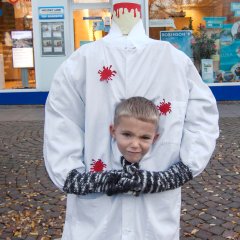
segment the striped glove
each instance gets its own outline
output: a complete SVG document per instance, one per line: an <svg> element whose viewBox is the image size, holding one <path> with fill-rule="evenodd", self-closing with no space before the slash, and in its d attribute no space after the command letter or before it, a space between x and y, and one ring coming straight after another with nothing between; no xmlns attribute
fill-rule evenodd
<svg viewBox="0 0 240 240"><path fill-rule="evenodd" d="M92 173L92 172L81 173L74 169L68 175L63 188L63 191L70 194L85 195L91 193L107 193L107 195L111 195L118 192L128 192L130 189L135 188L137 184L135 180L131 179L131 175L127 173L122 170L113 170L101 172L96 172ZM122 178L127 179L127 181L123 181L120 188L116 188L118 181Z"/></svg>
<svg viewBox="0 0 240 240"><path fill-rule="evenodd" d="M125 172L131 174L133 179L138 183L137 188L133 190L135 196L141 193L152 193L163 192L163 191L175 189L182 186L187 182L193 178L192 173L188 167L184 164L182 162L178 162L170 167L169 170L156 172L152 171L140 170L139 167L133 164L125 164L124 168ZM123 176L118 183L120 185L127 180Z"/></svg>

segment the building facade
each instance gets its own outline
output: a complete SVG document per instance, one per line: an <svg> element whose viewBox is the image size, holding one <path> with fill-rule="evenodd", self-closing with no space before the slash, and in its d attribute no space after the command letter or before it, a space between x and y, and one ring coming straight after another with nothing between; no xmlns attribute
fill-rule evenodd
<svg viewBox="0 0 240 240"><path fill-rule="evenodd" d="M111 23L111 0L29 0L1 0L0 6L0 104L44 104L50 87L54 72L63 61L69 57L72 52L83 45L101 38L108 34ZM142 15L147 34L152 38L171 42L176 47L185 52L193 60L203 79L211 88L217 100L240 100L240 2L236 0L183 0L179 1L173 0L142 0Z"/></svg>

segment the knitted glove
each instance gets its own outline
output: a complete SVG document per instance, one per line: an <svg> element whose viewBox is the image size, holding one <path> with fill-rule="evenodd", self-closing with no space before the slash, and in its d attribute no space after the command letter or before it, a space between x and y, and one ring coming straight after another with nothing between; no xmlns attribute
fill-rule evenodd
<svg viewBox="0 0 240 240"><path fill-rule="evenodd" d="M113 193L120 192L128 191L136 186L136 181L130 179L130 174L126 173L121 170L114 170L101 172L97 172L91 173L93 172L80 173L75 169L69 173L65 182L63 190L67 193L70 193L80 195L85 195L91 193L107 193L107 195L112 195ZM117 183L122 177L125 179L120 186L116 188Z"/></svg>
<svg viewBox="0 0 240 240"><path fill-rule="evenodd" d="M131 194L136 195L136 192L140 192L141 188L141 184L139 179L135 174L135 170L138 169L139 169L139 163L131 163L127 161L122 157L121 158L121 163L123 168L123 172L125 173L117 183L111 186L111 188L107 193L107 195L112 195L120 193L127 193ZM129 168L128 167L131 166L133 171ZM127 172L127 167L128 169L128 171Z"/></svg>
<svg viewBox="0 0 240 240"><path fill-rule="evenodd" d="M168 190L175 189L182 186L187 182L193 178L192 173L188 167L184 164L182 162L178 162L170 167L168 170L161 172L162 171L156 172L152 171L140 170L139 169L136 165L126 165L124 170L128 173L133 175L133 179L139 183L136 189L132 189L135 193L135 195L139 195L139 193L153 193L162 192ZM124 176L118 183L120 186L125 180Z"/></svg>

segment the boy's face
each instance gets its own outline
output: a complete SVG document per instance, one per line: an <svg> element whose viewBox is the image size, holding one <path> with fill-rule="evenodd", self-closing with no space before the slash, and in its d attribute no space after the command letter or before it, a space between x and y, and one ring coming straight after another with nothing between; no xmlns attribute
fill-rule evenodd
<svg viewBox="0 0 240 240"><path fill-rule="evenodd" d="M119 149L122 154L126 160L132 163L139 162L142 158L148 151L152 144L157 140L158 136L156 129L156 125L152 123L139 120L135 118L131 117L121 117L119 120L117 125L110 125L110 131L112 136L116 141Z"/></svg>

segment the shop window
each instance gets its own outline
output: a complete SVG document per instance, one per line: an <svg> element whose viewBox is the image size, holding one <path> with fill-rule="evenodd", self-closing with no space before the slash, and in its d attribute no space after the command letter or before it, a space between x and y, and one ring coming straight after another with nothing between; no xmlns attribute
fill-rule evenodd
<svg viewBox="0 0 240 240"><path fill-rule="evenodd" d="M0 39L1 37L0 46L0 68L3 74L0 77L0 89L7 89L30 88L35 88L35 73L33 57L33 45L32 22L32 11L31 0L11 0L7 1L0 1Z"/></svg>
<svg viewBox="0 0 240 240"><path fill-rule="evenodd" d="M105 36L108 32L110 28L110 26L111 14L109 9L77 9L79 10L75 10L73 14L74 18L74 43L75 49L79 48L80 47L84 44L86 44L99 39Z"/></svg>
<svg viewBox="0 0 240 240"><path fill-rule="evenodd" d="M196 0L182 0L178 1L174 0L149 0L149 15L150 19L149 26L150 37L157 39L161 39L169 41L176 47L183 51L191 57L205 82L211 84L235 84L240 83L240 2L237 0L204 0L200 1Z"/></svg>

